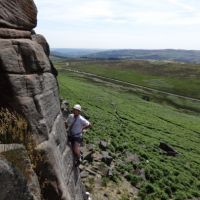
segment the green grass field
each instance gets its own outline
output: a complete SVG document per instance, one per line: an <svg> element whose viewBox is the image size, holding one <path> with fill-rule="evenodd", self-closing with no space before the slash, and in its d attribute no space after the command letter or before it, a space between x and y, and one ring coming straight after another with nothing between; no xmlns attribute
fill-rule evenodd
<svg viewBox="0 0 200 200"><path fill-rule="evenodd" d="M120 177L124 176L129 181L140 188L139 196L145 200L167 200L171 199L176 200L182 200L191 199L195 197L200 197L200 149L199 145L200 141L200 118L191 114L182 113L171 107L145 101L133 94L116 87L106 86L100 83L97 83L71 73L60 71L58 78L60 89L60 95L69 100L71 106L76 103L81 103L85 114L90 117L93 127L85 136L86 143L93 143L97 145L100 140L105 140L109 142L109 151L115 158L115 180L120 181ZM172 157L164 155L160 152L159 145L160 141L164 141L174 147L179 153L177 157ZM139 164L128 163L124 160L124 156L127 151L137 154L141 160ZM141 179L135 172L138 169L144 169L146 180ZM107 67L100 69L95 71L103 74L108 73ZM97 70L98 65L87 67L90 72ZM110 75L115 76L110 70ZM106 71L103 73L103 69ZM123 73L127 74L127 71Z"/></svg>
<svg viewBox="0 0 200 200"><path fill-rule="evenodd" d="M88 61L68 60L64 61L63 59L63 64L60 63L63 69L67 67L76 70L92 73L106 77L120 80L131 83L137 84L155 89L173 93L181 95L200 99L200 92L199 88L200 82L200 65L194 64L182 63L172 62L150 61L96 61Z"/></svg>

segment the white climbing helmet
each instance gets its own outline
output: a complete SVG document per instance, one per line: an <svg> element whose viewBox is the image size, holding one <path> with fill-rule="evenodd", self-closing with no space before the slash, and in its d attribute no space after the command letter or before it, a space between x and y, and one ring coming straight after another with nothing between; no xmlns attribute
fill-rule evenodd
<svg viewBox="0 0 200 200"><path fill-rule="evenodd" d="M73 109L75 109L81 111L81 106L79 104L75 104L77 105L74 105Z"/></svg>

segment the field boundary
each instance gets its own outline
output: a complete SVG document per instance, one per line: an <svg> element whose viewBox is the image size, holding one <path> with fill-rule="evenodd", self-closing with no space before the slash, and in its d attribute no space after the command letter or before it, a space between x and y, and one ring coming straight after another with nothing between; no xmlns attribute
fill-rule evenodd
<svg viewBox="0 0 200 200"><path fill-rule="evenodd" d="M193 101L195 102L199 102L200 104L200 99L198 99L186 96L176 94L168 92L167 92L160 90L151 88L144 86L142 86L140 85L127 82L116 79L106 77L98 75L92 73L84 72L76 70L75 70L68 68L63 69L74 73L76 73L81 74L92 77L102 79L100 80L111 82L109 83L114 83L119 85L120 84L124 86L137 88L145 90L149 92L156 92L164 95L168 95L173 96L187 100Z"/></svg>

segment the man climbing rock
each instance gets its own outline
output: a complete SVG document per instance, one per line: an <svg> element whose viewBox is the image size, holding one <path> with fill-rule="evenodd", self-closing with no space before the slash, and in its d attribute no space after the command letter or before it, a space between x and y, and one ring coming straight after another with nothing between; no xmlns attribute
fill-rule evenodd
<svg viewBox="0 0 200 200"><path fill-rule="evenodd" d="M71 143L73 152L76 157L77 161L76 160L76 165L77 167L80 163L81 159L80 150L80 146L82 141L83 131L86 129L91 127L91 125L89 121L84 118L81 114L81 107L79 104L75 104L73 108L72 114L70 114L66 121L67 125L67 130L69 138L69 140Z"/></svg>

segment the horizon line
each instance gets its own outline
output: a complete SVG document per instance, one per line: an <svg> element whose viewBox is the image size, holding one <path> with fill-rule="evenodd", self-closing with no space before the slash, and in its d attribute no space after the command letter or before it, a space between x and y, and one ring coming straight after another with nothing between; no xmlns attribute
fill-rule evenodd
<svg viewBox="0 0 200 200"><path fill-rule="evenodd" d="M50 49L72 49L76 50L74 49L89 50L180 50L181 52L181 50L185 51L183 50L188 51L200 51L200 49L191 49L175 48L87 48L83 47L85 48L79 47L81 48L77 47L50 47Z"/></svg>

